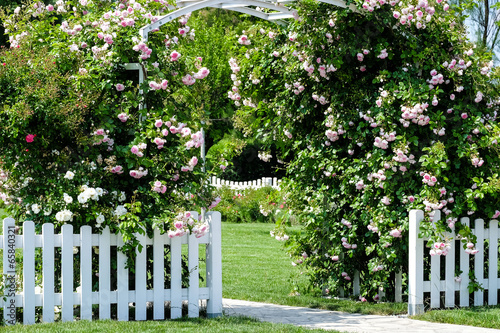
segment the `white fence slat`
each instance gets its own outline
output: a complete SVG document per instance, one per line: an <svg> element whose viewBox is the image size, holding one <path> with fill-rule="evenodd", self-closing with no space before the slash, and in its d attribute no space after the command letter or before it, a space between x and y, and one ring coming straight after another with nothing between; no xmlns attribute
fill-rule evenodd
<svg viewBox="0 0 500 333"><path fill-rule="evenodd" d="M356 270L354 273L353 286L353 294L354 296L358 296L360 293L360 275L359 271Z"/></svg>
<svg viewBox="0 0 500 333"><path fill-rule="evenodd" d="M35 226L33 221L27 221L23 223L23 281L23 324L35 324Z"/></svg>
<svg viewBox="0 0 500 333"><path fill-rule="evenodd" d="M117 313L118 321L129 321L129 279L128 268L125 268L127 261L127 257L122 251L117 251ZM118 248L124 245L123 239L121 234L118 234L117 244Z"/></svg>
<svg viewBox="0 0 500 333"><path fill-rule="evenodd" d="M136 252L135 282L136 299L135 302L135 320L146 320L146 255L146 246L143 246L141 253L137 248ZM137 235L137 238L140 244L145 244L146 237L143 235Z"/></svg>
<svg viewBox="0 0 500 333"><path fill-rule="evenodd" d="M423 240L418 238L419 228L420 223L423 219L424 216L423 211L417 210L411 210L409 216L409 249L415 250L409 252L408 291L408 311L409 315L424 314L423 293L423 282L424 278L423 273L424 269L423 264L423 252L424 248L423 244Z"/></svg>
<svg viewBox="0 0 500 333"><path fill-rule="evenodd" d="M191 234L188 238L188 265L189 277L188 300L188 317L199 317L199 249L198 240L195 235Z"/></svg>
<svg viewBox="0 0 500 333"><path fill-rule="evenodd" d="M220 212L213 211L206 214L211 227L209 231L210 237L210 242L207 246L206 254L207 274L207 286L210 291L210 297L207 303L207 313L208 317L216 317L222 315L222 279L220 278L222 275L221 250L221 216Z"/></svg>
<svg viewBox="0 0 500 333"><path fill-rule="evenodd" d="M449 235L450 239L450 248L446 256L442 257L445 261L445 278L446 282L445 299L445 307L450 307L450 308L455 306L455 278L454 280L455 274L455 234L453 230Z"/></svg>
<svg viewBox="0 0 500 333"><path fill-rule="evenodd" d="M160 229L155 229L154 233L153 262L153 282L154 298L153 302L154 306L154 320L163 320L165 312L164 287L165 276L164 275L164 237L160 233Z"/></svg>
<svg viewBox="0 0 500 333"><path fill-rule="evenodd" d="M91 242L92 238L92 228L89 226L82 226L80 229L80 300L80 318L83 320L92 320L92 246Z"/></svg>
<svg viewBox="0 0 500 333"><path fill-rule="evenodd" d="M475 234L477 238L476 249L480 251L474 256L475 264L475 274L476 280L480 285L484 284L484 233L484 221L481 219L477 219L475 222ZM474 291L474 306L482 306L484 302L484 293L482 290Z"/></svg>
<svg viewBox="0 0 500 333"><path fill-rule="evenodd" d="M431 285L431 308L440 308L440 287L439 289L441 279L440 278L440 261L441 257L436 255L431 257L431 279L430 277ZM435 210L432 220L435 223L439 221L441 216L441 212L439 210ZM423 250L427 252L427 249Z"/></svg>
<svg viewBox="0 0 500 333"><path fill-rule="evenodd" d="M402 302L402 268L400 268L400 270L396 273L395 278L395 302L399 303Z"/></svg>
<svg viewBox="0 0 500 333"><path fill-rule="evenodd" d="M16 322L16 305L21 304L17 300L15 293L15 284L16 265L14 255L15 257L16 238L14 233L15 227L15 220L11 218L5 218L3 221L3 269L5 288L4 290L5 294L5 299L3 311L3 314L6 325L14 325ZM12 291L9 285L9 281L11 281L13 286ZM14 293L12 296L9 292Z"/></svg>
<svg viewBox="0 0 500 333"><path fill-rule="evenodd" d="M45 223L42 227L42 231L43 239L42 244L43 252L42 256L43 270L43 306L42 313L44 322L50 323L54 321L54 275L55 271L54 264L54 225L51 223Z"/></svg>
<svg viewBox="0 0 500 333"><path fill-rule="evenodd" d="M182 317L182 279L181 256L182 245L180 237L175 237L171 239L171 279L170 283L171 295L170 307L171 311L171 319L176 319Z"/></svg>
<svg viewBox="0 0 500 333"><path fill-rule="evenodd" d="M73 321L73 257L73 226L65 223L62 227L62 254L61 263L62 267L61 272L62 308L62 322Z"/></svg>
<svg viewBox="0 0 500 333"><path fill-rule="evenodd" d="M469 293L468 289L469 279L469 270L470 266L469 262L470 256L464 251L463 247L463 243L461 241L460 260L460 270L462 271L461 275L460 292L460 307L469 307ZM469 218L465 217L461 219L461 224L464 225L469 226Z"/></svg>
<svg viewBox="0 0 500 333"><path fill-rule="evenodd" d="M498 272L498 254L498 220L492 220L489 224L489 261L488 278L489 282L488 287L488 305L497 305L498 303Z"/></svg>
<svg viewBox="0 0 500 333"><path fill-rule="evenodd" d="M99 237L99 319L110 319L111 315L110 314L110 257L111 253L110 248L110 230L108 226L106 226Z"/></svg>

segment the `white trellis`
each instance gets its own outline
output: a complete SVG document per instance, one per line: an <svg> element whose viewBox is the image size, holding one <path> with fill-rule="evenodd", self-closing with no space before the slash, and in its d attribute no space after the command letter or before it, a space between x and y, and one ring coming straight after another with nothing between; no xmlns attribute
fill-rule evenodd
<svg viewBox="0 0 500 333"><path fill-rule="evenodd" d="M143 41L147 42L149 33L174 20L179 17L204 8L219 8L243 13L266 20L278 23L283 23L279 20L293 18L294 14L294 10L289 9L284 5L297 1L295 0L197 0L183 0L177 1L175 5L169 5L167 8L171 11L154 22L139 29L139 32L142 37ZM143 66L139 63L127 63L123 65L126 70L139 70L139 84L142 85L147 74ZM320 2L327 3L342 8L348 8L354 11L358 11L354 4L347 6L343 0L319 0ZM262 8L269 9L265 13ZM141 104L140 108L145 107Z"/></svg>

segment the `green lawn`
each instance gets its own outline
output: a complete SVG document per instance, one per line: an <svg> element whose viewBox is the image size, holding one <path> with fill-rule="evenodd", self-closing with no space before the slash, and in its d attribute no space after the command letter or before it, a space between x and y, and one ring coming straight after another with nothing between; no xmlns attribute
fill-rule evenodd
<svg viewBox="0 0 500 333"><path fill-rule="evenodd" d="M476 307L447 310L435 310L429 311L422 315L411 317L414 319L443 323L474 326L488 328L500 329L500 306L492 306L486 307Z"/></svg>
<svg viewBox="0 0 500 333"><path fill-rule="evenodd" d="M222 223L222 234L223 297L237 299L295 306L299 306L366 314L407 314L407 303L381 303L377 304L343 300L328 299L303 291L307 283L306 277L300 274L300 268L291 265L291 259L282 249L283 244L270 236L269 232L275 225L259 223L236 224L232 223ZM62 332L115 332L121 330L133 332L179 331L196 332L322 332L318 330L309 330L288 326L257 322L247 318L225 318L212 319L136 322L97 321L93 322L80 321L73 323L39 324L32 326L18 326L14 331L25 332ZM429 311L414 319L500 329L500 306L495 307L479 307L463 309Z"/></svg>
<svg viewBox="0 0 500 333"><path fill-rule="evenodd" d="M300 274L300 269L291 265L292 260L282 249L283 243L274 239L269 233L273 228L273 224L251 223L240 224L230 223L222 223L222 232L223 297L228 298L264 302L294 306L299 306L367 314L400 314L408 312L406 303L387 303L371 304L345 300L326 299L313 294L303 294L297 295L293 293L296 281L298 286L306 287L306 277Z"/></svg>
<svg viewBox="0 0 500 333"><path fill-rule="evenodd" d="M221 317L214 319L186 319L167 321L120 322L116 321L108 320L90 322L88 321L81 321L64 323L40 324L9 327L8 332L51 332L55 333L66 332L76 332L87 333L94 332L98 333L133 332L189 332L212 333L236 332L261 333L317 333L326 331L317 329L313 330L281 324L262 323L249 318L239 317Z"/></svg>

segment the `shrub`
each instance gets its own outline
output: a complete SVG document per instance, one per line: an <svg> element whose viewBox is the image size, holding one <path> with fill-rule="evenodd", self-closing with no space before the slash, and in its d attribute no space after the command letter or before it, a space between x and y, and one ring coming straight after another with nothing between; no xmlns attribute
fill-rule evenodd
<svg viewBox="0 0 500 333"><path fill-rule="evenodd" d="M236 105L244 130L281 147L283 160L287 160L288 182L282 186L290 193L289 203L304 225L304 232L289 242L291 251L309 270L313 283L331 288L338 286L349 287L355 270L361 272L361 295L371 300L382 286L390 296L392 288L389 277L402 267L406 271L408 216L409 209L425 209L427 215L421 231L431 238L430 244L447 244L444 232L454 229L464 242L474 242L474 235L456 219L464 215L487 218L499 217L500 166L498 112L498 70L492 67L491 54L478 50L467 40L463 27L463 18L444 1L426 1L398 0L389 2L355 1L358 12L312 1L301 1L296 4L297 20L283 29L250 29L245 33L252 45L241 45L241 54L230 61L235 80L243 82L237 90L227 93ZM447 218L434 224L429 221L433 209L442 209ZM432 255L446 254L433 248Z"/></svg>

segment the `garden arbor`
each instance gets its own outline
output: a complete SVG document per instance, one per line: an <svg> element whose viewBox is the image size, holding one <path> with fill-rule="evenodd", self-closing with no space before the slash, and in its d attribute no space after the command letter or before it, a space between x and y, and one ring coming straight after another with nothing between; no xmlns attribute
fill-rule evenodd
<svg viewBox="0 0 500 333"><path fill-rule="evenodd" d="M200 9L207 8L219 8L243 13L280 24L285 24L280 20L294 17L295 11L286 8L285 4L293 3L296 0L278 0L274 1L264 0L187 0L183 1L179 1L174 5L169 5L168 8L172 11L152 23L141 28L139 32L144 42L148 40L149 33L174 20L179 17ZM139 84L143 83L145 74L142 67L139 63L128 63L123 66L128 70L139 70ZM354 11L356 10L356 6L351 4L347 6L344 1L338 0L320 0L320 2L331 4L343 8L347 7ZM268 11L264 13L263 8L268 9Z"/></svg>

